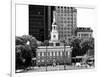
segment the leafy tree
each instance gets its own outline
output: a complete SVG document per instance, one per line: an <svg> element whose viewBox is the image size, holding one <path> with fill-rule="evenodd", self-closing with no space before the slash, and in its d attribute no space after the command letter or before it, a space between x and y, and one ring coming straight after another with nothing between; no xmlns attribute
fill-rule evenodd
<svg viewBox="0 0 100 77"><path fill-rule="evenodd" d="M32 57L36 57L36 52L37 44L37 40L35 39L36 38L29 35L24 35L20 37L16 36L15 38L16 40L16 69L21 68L19 67L24 68L22 67L26 68L31 65L31 63Z"/></svg>
<svg viewBox="0 0 100 77"><path fill-rule="evenodd" d="M29 41L29 45L31 48L31 52L32 50L31 54L34 56L32 57L36 57L36 54L37 42L36 38L30 35L24 35L21 37L25 40L27 40L26 43L26 45Z"/></svg>
<svg viewBox="0 0 100 77"><path fill-rule="evenodd" d="M72 38L70 41L70 46L73 47L72 52L72 57L83 55L80 53L82 53L81 46L80 48L81 39L74 37L76 38Z"/></svg>
<svg viewBox="0 0 100 77"><path fill-rule="evenodd" d="M49 41L47 40L46 40L43 42L43 46L48 46L49 45Z"/></svg>
<svg viewBox="0 0 100 77"><path fill-rule="evenodd" d="M17 45L16 48L16 69L23 68L28 68L26 67L31 66L31 60L32 58L31 49L29 45L24 45L26 46L22 45Z"/></svg>
<svg viewBox="0 0 100 77"><path fill-rule="evenodd" d="M37 45L40 46L44 45L43 44L43 42L39 41L37 41Z"/></svg>
<svg viewBox="0 0 100 77"><path fill-rule="evenodd" d="M89 48L90 49L94 50L94 38L88 38L90 39L85 39L81 42L80 46L81 45L82 50L84 54L88 52Z"/></svg>
<svg viewBox="0 0 100 77"><path fill-rule="evenodd" d="M32 65L32 61L31 63L32 59L33 55L32 56L31 47L29 45L25 45L24 49L21 53L21 57L23 58L24 62L24 68L26 68Z"/></svg>
<svg viewBox="0 0 100 77"><path fill-rule="evenodd" d="M75 38L71 38L70 42L70 46L75 47L80 47L81 39L76 37Z"/></svg>
<svg viewBox="0 0 100 77"><path fill-rule="evenodd" d="M68 44L67 43L64 39L61 39L60 42L64 44Z"/></svg>
<svg viewBox="0 0 100 77"><path fill-rule="evenodd" d="M24 49L25 48L24 45L16 45L16 53L15 51L16 55L16 61L15 59L16 63L16 70L19 69L20 69L24 68L24 64L22 56L21 57L22 52Z"/></svg>
<svg viewBox="0 0 100 77"><path fill-rule="evenodd" d="M15 38L16 42L16 45L25 45L26 41L27 40L25 40L21 37L16 36Z"/></svg>

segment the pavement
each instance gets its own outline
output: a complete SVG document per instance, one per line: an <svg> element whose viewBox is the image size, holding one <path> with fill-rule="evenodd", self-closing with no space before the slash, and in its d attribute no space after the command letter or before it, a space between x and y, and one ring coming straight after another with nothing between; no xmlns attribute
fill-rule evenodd
<svg viewBox="0 0 100 77"><path fill-rule="evenodd" d="M50 71L54 71L67 70L71 70L84 69L90 69L95 67L90 67L82 66L78 66L66 65L64 68L64 65L58 65L56 66L49 66L45 67L47 66L37 67L31 67L31 69L25 70L19 70L15 71L18 73L22 73L35 72L43 72Z"/></svg>

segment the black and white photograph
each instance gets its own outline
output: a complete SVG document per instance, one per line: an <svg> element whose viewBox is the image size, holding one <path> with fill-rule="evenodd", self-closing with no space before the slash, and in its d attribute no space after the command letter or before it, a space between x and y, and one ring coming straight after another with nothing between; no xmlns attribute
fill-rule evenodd
<svg viewBox="0 0 100 77"><path fill-rule="evenodd" d="M41 72L54 71L73 70L90 69L94 69L95 67L95 40L94 36L95 18L95 13L94 8L70 6L55 6L45 5L41 5L27 4L29 5L16 4L15 9L16 16L15 17L16 22L15 25L16 25L15 30L15 72L16 74L21 73L28 73Z"/></svg>
<svg viewBox="0 0 100 77"><path fill-rule="evenodd" d="M0 77L9 77L7 76L16 77L98 77L100 74L100 21L99 23L100 17L100 0L1 0L0 3L0 33L1 37L0 40L0 49L1 53L0 58L1 63L0 64Z"/></svg>

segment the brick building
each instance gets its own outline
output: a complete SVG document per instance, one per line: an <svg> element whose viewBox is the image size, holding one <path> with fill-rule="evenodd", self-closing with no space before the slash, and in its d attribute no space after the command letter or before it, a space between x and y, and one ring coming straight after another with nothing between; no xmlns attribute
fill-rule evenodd
<svg viewBox="0 0 100 77"><path fill-rule="evenodd" d="M59 35L58 31L57 27L58 29L58 25L56 24L55 15L54 13L53 18L53 20L51 34L51 39L49 41L49 45L52 44L51 46L41 46L37 48L36 54L36 58L37 60L36 61L37 65L53 65L53 63L58 64L64 64L62 65L67 64L71 64L71 53L72 49L71 51L72 48L69 46L67 46L63 45L65 46L60 46L59 38L58 35Z"/></svg>
<svg viewBox="0 0 100 77"><path fill-rule="evenodd" d="M70 47L69 46L65 46L65 50L64 51L64 46L57 46L55 47L51 46L45 47L47 46L42 46L37 48L37 51L36 56L37 54L36 61L36 65L53 65L54 61L55 63L60 65L61 64L65 64L63 63L67 64L71 64L71 51L72 51Z"/></svg>

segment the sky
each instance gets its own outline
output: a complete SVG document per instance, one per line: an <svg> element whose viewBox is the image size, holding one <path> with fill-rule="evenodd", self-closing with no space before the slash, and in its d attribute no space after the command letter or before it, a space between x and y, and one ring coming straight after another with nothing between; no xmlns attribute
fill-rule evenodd
<svg viewBox="0 0 100 77"><path fill-rule="evenodd" d="M28 5L16 5L16 35L19 36L26 34L27 36L28 32L28 24L29 26L28 17L29 19L28 15L28 12L29 8L28 10ZM77 27L91 27L93 30L94 32L96 25L96 19L95 21L96 17L95 13L96 15L96 13L94 9L84 8L76 8L77 10ZM94 36L94 33L93 34Z"/></svg>
<svg viewBox="0 0 100 77"><path fill-rule="evenodd" d="M82 8L77 8L77 26L80 27L91 27L93 30L95 26L95 10L93 9L88 9L84 8L86 9Z"/></svg>

